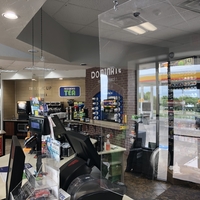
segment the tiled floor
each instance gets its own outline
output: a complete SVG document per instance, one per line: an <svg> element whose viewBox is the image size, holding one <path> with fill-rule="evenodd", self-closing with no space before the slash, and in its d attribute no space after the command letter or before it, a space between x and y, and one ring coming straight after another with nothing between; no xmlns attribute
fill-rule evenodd
<svg viewBox="0 0 200 200"><path fill-rule="evenodd" d="M200 198L200 186L192 183L189 183L185 185L172 185L169 183L160 181L150 180L141 176L141 174L135 174L131 172L125 172L124 177L124 182L127 187L127 195L135 200L154 200L152 199L161 200L199 200ZM10 139L6 139L6 153L7 155L10 151L10 147L11 141ZM24 144L24 140L20 140L21 145L23 146Z"/></svg>

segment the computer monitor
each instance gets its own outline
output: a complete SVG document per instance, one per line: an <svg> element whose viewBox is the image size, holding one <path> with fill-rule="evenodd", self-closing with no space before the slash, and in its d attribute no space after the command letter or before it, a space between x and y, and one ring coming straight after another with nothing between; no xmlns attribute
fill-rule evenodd
<svg viewBox="0 0 200 200"><path fill-rule="evenodd" d="M70 160L60 167L60 186L63 190L67 191L68 188L72 181L76 178L84 174L90 174L92 170L92 169L95 165L100 171L103 166L103 164L101 167L101 159L91 141L88 135L84 135L78 132L74 131L66 131L65 135L71 147L75 153L76 155Z"/></svg>
<svg viewBox="0 0 200 200"><path fill-rule="evenodd" d="M91 142L90 137L87 135L85 135L75 131L66 131L66 133L65 135L70 145L76 154L76 156L86 161L87 165L90 167L96 166L100 171L101 167L101 159L92 143Z"/></svg>
<svg viewBox="0 0 200 200"><path fill-rule="evenodd" d="M13 191L15 191L13 195L17 195L17 194L18 188L19 190L21 186L20 182L21 184L23 174L25 158L25 155L18 139L16 135L12 136L12 140L11 144L10 153L9 159L7 176L6 181L6 200L9 200L10 198L10 192L12 192L14 188L15 190ZM15 189L16 187L17 189Z"/></svg>
<svg viewBox="0 0 200 200"><path fill-rule="evenodd" d="M76 156L86 161L89 167L94 166L96 166L99 170L101 166L100 157L97 152L95 148L91 142L90 137L79 132L73 131L72 130L68 131L65 128L63 124L57 115L53 115L52 118L53 121L55 125L53 128L54 132L54 136L56 140L61 140L59 139L64 137L64 138L65 142L69 142L70 145L73 150L76 154Z"/></svg>
<svg viewBox="0 0 200 200"><path fill-rule="evenodd" d="M66 130L63 123L61 121L57 115L52 115L51 118L54 124L53 129L54 138L62 143L67 142L69 142L66 140L65 133L66 135Z"/></svg>
<svg viewBox="0 0 200 200"><path fill-rule="evenodd" d="M50 129L49 122L47 117L39 116L30 116L29 119L29 130L33 133L35 133L41 135L49 135L50 133Z"/></svg>
<svg viewBox="0 0 200 200"><path fill-rule="evenodd" d="M39 173L41 171L42 161L41 142L42 144L42 135L50 135L50 127L48 118L45 116L30 116L29 119L29 130L31 131L32 135L33 138L35 134L36 136L36 151L37 158L36 167L36 171ZM35 143L35 139L33 140L30 138L30 142L33 141ZM26 145L31 145L29 142L29 144Z"/></svg>

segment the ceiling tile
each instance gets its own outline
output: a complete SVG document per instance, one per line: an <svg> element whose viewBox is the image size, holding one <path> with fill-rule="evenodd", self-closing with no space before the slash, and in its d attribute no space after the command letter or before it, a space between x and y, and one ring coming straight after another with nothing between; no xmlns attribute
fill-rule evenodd
<svg viewBox="0 0 200 200"><path fill-rule="evenodd" d="M61 21L59 21L60 24L69 31L72 32L77 32L81 29L85 27L85 26L78 24L72 23Z"/></svg>
<svg viewBox="0 0 200 200"><path fill-rule="evenodd" d="M180 15L187 21L195 18L200 17L200 14L196 12L188 11L184 11L186 12L182 12Z"/></svg>
<svg viewBox="0 0 200 200"><path fill-rule="evenodd" d="M93 21L93 22L89 24L89 26L98 28L98 20L97 20Z"/></svg>
<svg viewBox="0 0 200 200"><path fill-rule="evenodd" d="M46 1L46 3L42 6L44 7L42 7L45 12L49 14L47 15L53 16L58 10L59 12L59 9L65 5L65 3L60 1L50 0L51 1Z"/></svg>
<svg viewBox="0 0 200 200"><path fill-rule="evenodd" d="M47 67L52 69L59 70L70 70L75 69L73 70L82 69L86 69L90 67L78 65L68 65L54 64L48 64L48 66Z"/></svg>
<svg viewBox="0 0 200 200"><path fill-rule="evenodd" d="M111 1L105 0L83 0L85 1L81 0L69 0L68 2L69 4L79 6L84 8L88 8L93 10L97 10L103 12L104 12L113 8L114 6L114 4L112 0ZM117 1L119 5L124 3L128 1L126 0L119 0Z"/></svg>
<svg viewBox="0 0 200 200"><path fill-rule="evenodd" d="M185 21L183 19L183 18L179 16L181 15L176 14L174 15L172 15L167 17L167 16L164 18L159 19L154 21L153 22L154 25L166 26L167 27L174 26Z"/></svg>
<svg viewBox="0 0 200 200"><path fill-rule="evenodd" d="M148 33L148 37L151 38L158 39L162 40L164 38L166 40L170 40L170 38L174 38L174 37L186 34L186 32L184 31L170 28L166 28L164 29L163 29L159 31L152 31L154 32L149 31Z"/></svg>
<svg viewBox="0 0 200 200"><path fill-rule="evenodd" d="M114 31L110 36L109 34L109 39L117 40L122 41L127 41L132 42L137 41L137 40L139 36L128 32L124 30L119 30L121 31Z"/></svg>
<svg viewBox="0 0 200 200"><path fill-rule="evenodd" d="M94 36L98 36L99 34L98 29L93 27L85 26L87 27L85 27L77 32L78 33L86 35Z"/></svg>
<svg viewBox="0 0 200 200"><path fill-rule="evenodd" d="M180 46L181 44L176 42L166 41L160 41L162 42L158 42L156 45L156 46L163 47L169 47L167 48L171 47Z"/></svg>
<svg viewBox="0 0 200 200"><path fill-rule="evenodd" d="M141 36L139 38L138 36L136 43L141 44L145 44L152 45L157 46L155 45L163 40L149 38Z"/></svg>
<svg viewBox="0 0 200 200"><path fill-rule="evenodd" d="M189 33L190 32L195 32L199 30L200 30L200 25L199 20L200 22L200 17L196 18L194 18L191 20L185 22L185 21L181 23L174 25L173 28L181 30L186 31Z"/></svg>
<svg viewBox="0 0 200 200"><path fill-rule="evenodd" d="M22 61L14 61L11 66L11 67L16 68L14 67L19 67L23 68L28 67L32 65L32 62Z"/></svg>
<svg viewBox="0 0 200 200"><path fill-rule="evenodd" d="M176 15L177 13L177 9L174 9L174 8L171 4L164 2L160 3L159 3L155 5L151 6L141 10L141 14L140 16L149 21L152 22L156 20L160 20L165 18L169 16ZM179 9L179 12L183 12L184 11L183 9Z"/></svg>
<svg viewBox="0 0 200 200"><path fill-rule="evenodd" d="M100 12L95 10L91 10L87 8L80 7L72 5L69 4L69 5L62 7L59 12L54 15L54 18L58 21L63 21L78 24L83 25L87 25L98 19L97 18L98 14L100 14Z"/></svg>
<svg viewBox="0 0 200 200"><path fill-rule="evenodd" d="M192 46L197 42L199 43L200 39L200 35L196 34L188 34L184 36L181 36L175 37L171 39L172 42L176 42L181 44L185 44L187 43Z"/></svg>
<svg viewBox="0 0 200 200"><path fill-rule="evenodd" d="M3 68L8 66L12 64L14 61L12 60L0 60L0 67L4 67Z"/></svg>

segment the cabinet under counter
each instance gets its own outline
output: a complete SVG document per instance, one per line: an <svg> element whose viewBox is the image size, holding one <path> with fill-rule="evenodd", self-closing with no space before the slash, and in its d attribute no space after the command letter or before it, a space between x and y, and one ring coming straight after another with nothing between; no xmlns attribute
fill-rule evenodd
<svg viewBox="0 0 200 200"><path fill-rule="evenodd" d="M28 120L24 120L10 119L7 119L3 120L3 131L4 129L6 133L5 136L6 138L10 138L14 135L17 135L19 139L20 138L24 139L26 137L27 133Z"/></svg>

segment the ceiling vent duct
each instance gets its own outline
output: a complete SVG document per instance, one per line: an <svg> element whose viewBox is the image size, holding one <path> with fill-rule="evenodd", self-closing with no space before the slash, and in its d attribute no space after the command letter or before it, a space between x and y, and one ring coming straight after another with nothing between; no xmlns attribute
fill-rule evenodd
<svg viewBox="0 0 200 200"><path fill-rule="evenodd" d="M195 12L200 13L200 0L187 0L179 4L178 5L178 6L187 10Z"/></svg>

